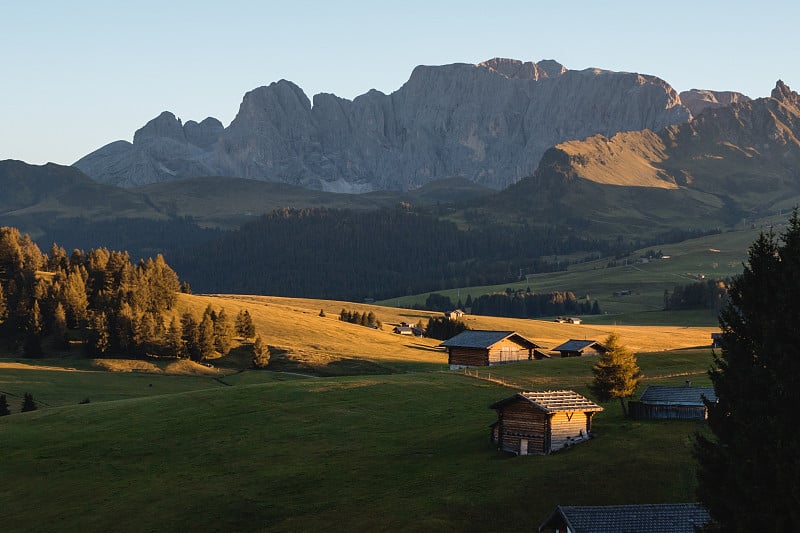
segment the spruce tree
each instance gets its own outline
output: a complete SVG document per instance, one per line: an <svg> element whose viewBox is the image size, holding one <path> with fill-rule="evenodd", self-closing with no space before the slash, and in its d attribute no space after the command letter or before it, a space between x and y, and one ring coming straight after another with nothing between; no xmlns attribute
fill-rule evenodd
<svg viewBox="0 0 800 533"><path fill-rule="evenodd" d="M209 313L205 313L198 327L198 360L211 357L214 353L215 349L214 324Z"/></svg>
<svg viewBox="0 0 800 533"><path fill-rule="evenodd" d="M21 409L21 412L33 411L37 409L37 405L31 393L25 392Z"/></svg>
<svg viewBox="0 0 800 533"><path fill-rule="evenodd" d="M695 442L695 455L698 461L698 497L706 505L719 531L797 531L800 527L800 463L797 453L800 448L800 434L797 430L797 413L800 409L800 358L797 351L800 340L800 282L800 220L796 209L780 240L773 233L763 234L751 245L743 273L732 281L728 290L729 300L720 313L721 351L714 353L714 364L709 372L718 401L708 405L708 424L713 436L697 435Z"/></svg>
<svg viewBox="0 0 800 533"><path fill-rule="evenodd" d="M0 394L0 416L6 416L11 414L10 411L7 401L6 395L4 394Z"/></svg>
<svg viewBox="0 0 800 533"><path fill-rule="evenodd" d="M3 288L2 283L0 283L0 324L4 321L7 315L7 302Z"/></svg>
<svg viewBox="0 0 800 533"><path fill-rule="evenodd" d="M232 347L233 333L233 327L227 313L223 307L218 314L214 324L215 348L223 356L228 355Z"/></svg>
<svg viewBox="0 0 800 533"><path fill-rule="evenodd" d="M633 395L638 384L643 376L637 364L635 355L626 347L620 343L618 335L613 332L603 341L607 351L600 356L598 360L592 368L594 376L593 381L588 387L600 402L606 402L612 399L620 399L623 415L627 417L627 411L625 399Z"/></svg>

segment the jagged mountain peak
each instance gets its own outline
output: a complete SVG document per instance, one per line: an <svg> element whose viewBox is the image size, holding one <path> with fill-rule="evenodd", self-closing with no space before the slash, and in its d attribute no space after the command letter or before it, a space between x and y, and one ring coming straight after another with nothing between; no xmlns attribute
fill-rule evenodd
<svg viewBox="0 0 800 533"><path fill-rule="evenodd" d="M779 79L771 93L771 97L788 105L798 106L800 103L800 98L797 92L792 91L790 87L786 85L783 81Z"/></svg>
<svg viewBox="0 0 800 533"><path fill-rule="evenodd" d="M74 165L100 182L132 186L198 176L228 176L287 183L336 192L361 192L380 189L414 189L434 180L461 175L479 184L499 190L533 172L546 148L564 141L583 138L599 133L610 136L620 131L655 129L689 120L689 114L670 85L657 77L601 70L571 71L556 61L524 62L512 59L496 58L481 63L415 67L407 83L389 95L373 90L351 101L321 92L312 103L300 87L285 78L245 93L236 117L226 129L215 119L183 123L169 111L161 114L135 133L134 144L114 143L80 159Z"/></svg>
<svg viewBox="0 0 800 533"><path fill-rule="evenodd" d="M537 80L545 78L555 78L565 73L567 70L563 65L554 60L543 60L539 62L525 62L514 59L497 57L480 63L477 66L486 68L502 75L510 79L520 79Z"/></svg>

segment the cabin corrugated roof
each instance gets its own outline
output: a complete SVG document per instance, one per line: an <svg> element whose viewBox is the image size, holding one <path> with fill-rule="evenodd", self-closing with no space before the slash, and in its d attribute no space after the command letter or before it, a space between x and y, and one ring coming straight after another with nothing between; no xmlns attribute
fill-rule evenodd
<svg viewBox="0 0 800 533"><path fill-rule="evenodd" d="M575 351L579 352L593 345L597 344L599 347L604 348L601 344L594 340L581 340L571 339L551 350L556 351Z"/></svg>
<svg viewBox="0 0 800 533"><path fill-rule="evenodd" d="M710 387L670 386L659 386L649 385L642 394L639 400L641 403L664 405L673 405L704 406L703 395L711 402L716 402L717 398L714 389Z"/></svg>
<svg viewBox="0 0 800 533"><path fill-rule="evenodd" d="M710 517L706 509L695 503L675 504L612 505L606 506L559 506L537 530L555 527L562 517L572 533L629 533L640 532L663 533L693 533L696 526L701 527L709 522Z"/></svg>
<svg viewBox="0 0 800 533"><path fill-rule="evenodd" d="M466 330L443 342L440 346L451 347L476 348L488 348L507 338L513 337L521 344L529 348L538 348L539 346L532 341L513 331Z"/></svg>
<svg viewBox="0 0 800 533"><path fill-rule="evenodd" d="M522 399L527 401L533 404L546 413L569 412L580 412L602 411L603 408L581 395L571 390L560 390L556 391L521 392L491 405L490 408L495 409L515 400Z"/></svg>

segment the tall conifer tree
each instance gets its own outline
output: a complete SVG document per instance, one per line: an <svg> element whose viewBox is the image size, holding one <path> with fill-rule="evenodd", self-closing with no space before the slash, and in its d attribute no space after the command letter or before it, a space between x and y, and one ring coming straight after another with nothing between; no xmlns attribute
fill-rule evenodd
<svg viewBox="0 0 800 533"><path fill-rule="evenodd" d="M797 429L797 414L800 410L800 327L800 282L800 220L796 209L780 241L773 232L761 235L751 246L743 273L733 280L729 289L729 302L720 313L721 351L714 354L714 365L709 373L719 402L708 405L708 424L714 436L696 436L695 453L698 463L698 497L706 505L719 531L800 531L800 433Z"/></svg>

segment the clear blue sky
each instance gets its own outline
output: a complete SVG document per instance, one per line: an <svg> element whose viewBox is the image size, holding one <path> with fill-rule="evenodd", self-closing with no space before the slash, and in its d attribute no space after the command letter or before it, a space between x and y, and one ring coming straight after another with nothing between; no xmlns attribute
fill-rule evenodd
<svg viewBox="0 0 800 533"><path fill-rule="evenodd" d="M417 64L476 63L496 56L525 60L555 59L571 69L594 67L651 74L664 78L678 91L694 88L740 91L752 97L768 96L779 77L795 90L800 89L800 8L796 2L626 1L478 1L466 0L385 2L345 0L335 2L214 0L174 1L0 0L0 159L20 159L36 165L51 161L65 165L114 140L131 140L135 130L166 109L185 121L214 116L227 126L234 117L245 91L285 78L298 84L309 96L324 91L350 99L373 88L389 94L401 87Z"/></svg>

